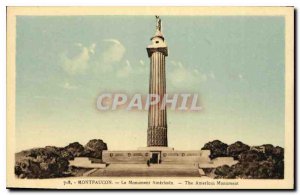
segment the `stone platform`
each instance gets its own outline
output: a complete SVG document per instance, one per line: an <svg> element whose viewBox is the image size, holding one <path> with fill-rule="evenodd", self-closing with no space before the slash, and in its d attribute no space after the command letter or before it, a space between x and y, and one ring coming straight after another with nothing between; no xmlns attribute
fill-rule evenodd
<svg viewBox="0 0 300 195"><path fill-rule="evenodd" d="M197 150L183 151L175 150L169 147L146 147L144 148L138 148L138 150L118 151L103 151L102 158L104 163L111 164L168 164L191 164L195 165L201 163L209 163L210 161L209 154L210 156L210 150Z"/></svg>
<svg viewBox="0 0 300 195"><path fill-rule="evenodd" d="M81 168L105 168L106 166L106 164L97 162L98 161L93 161L95 160L90 158L84 157L77 157L73 160L70 160L69 162L69 166L73 166Z"/></svg>
<svg viewBox="0 0 300 195"><path fill-rule="evenodd" d="M204 172L200 170L196 167L194 166L184 165L186 166L180 165L165 165L161 164L157 165L150 165L150 168L146 165L140 164L126 164L128 165L120 164L112 164L103 169L96 169L88 175L86 176L95 177L99 177L97 176L106 177L201 177L201 173Z"/></svg>
<svg viewBox="0 0 300 195"><path fill-rule="evenodd" d="M103 151L101 163L98 163L88 158L76 158L72 161L70 161L70 165L85 168L92 168L94 169L85 174L85 176L97 176L128 177L132 176L141 177L201 177L205 176L203 169L206 168L215 168L224 165L232 166L238 162L231 157L221 157L210 160L210 151L208 150L182 151L167 147L145 147L137 150L117 151Z"/></svg>

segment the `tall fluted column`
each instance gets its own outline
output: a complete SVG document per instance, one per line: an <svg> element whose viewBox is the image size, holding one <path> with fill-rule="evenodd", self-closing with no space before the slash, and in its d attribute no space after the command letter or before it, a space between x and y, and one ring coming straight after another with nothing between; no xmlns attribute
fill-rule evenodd
<svg viewBox="0 0 300 195"><path fill-rule="evenodd" d="M158 18L155 36L151 38L152 44L147 47L148 55L150 59L150 77L149 90L149 94L157 94L160 98L160 103L154 105L150 105L148 113L148 119L147 142L147 146L151 147L155 146L166 147L168 146L167 131L167 119L166 106L162 107L161 103L166 92L166 87L165 64L165 58L168 54L168 50L163 36L161 32L161 22L159 18Z"/></svg>

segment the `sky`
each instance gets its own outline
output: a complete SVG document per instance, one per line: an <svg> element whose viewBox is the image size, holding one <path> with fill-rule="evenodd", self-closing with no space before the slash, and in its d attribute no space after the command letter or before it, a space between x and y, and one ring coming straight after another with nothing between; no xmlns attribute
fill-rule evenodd
<svg viewBox="0 0 300 195"><path fill-rule="evenodd" d="M148 111L128 111L124 110L108 111L98 111L96 105L97 97L103 93L148 94L149 86L149 59L147 55L146 48L155 32L155 16L17 16L16 55L16 151L36 147L43 147L48 145L63 146L76 141L85 144L91 139L101 139L106 142L110 150L128 150L146 146ZM162 30L168 46L169 52L166 62L167 93L193 93L198 94L203 108L202 112L188 112L168 111L168 138L169 146L179 150L198 150L207 142L218 139L230 145L238 140L250 145L271 144L284 146L284 40L284 17L257 16L162 16Z"/></svg>

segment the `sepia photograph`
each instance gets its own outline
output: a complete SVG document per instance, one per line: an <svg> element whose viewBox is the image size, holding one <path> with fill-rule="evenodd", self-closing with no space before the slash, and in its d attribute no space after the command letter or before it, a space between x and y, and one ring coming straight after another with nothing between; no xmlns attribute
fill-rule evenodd
<svg viewBox="0 0 300 195"><path fill-rule="evenodd" d="M294 7L7 7L7 174L7 188L54 189L294 189L294 53Z"/></svg>

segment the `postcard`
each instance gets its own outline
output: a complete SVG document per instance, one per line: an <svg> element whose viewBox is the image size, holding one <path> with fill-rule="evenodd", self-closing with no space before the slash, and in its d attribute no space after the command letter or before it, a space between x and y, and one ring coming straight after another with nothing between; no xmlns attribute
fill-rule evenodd
<svg viewBox="0 0 300 195"><path fill-rule="evenodd" d="M7 188L56 189L294 189L294 158L294 7L7 7Z"/></svg>

